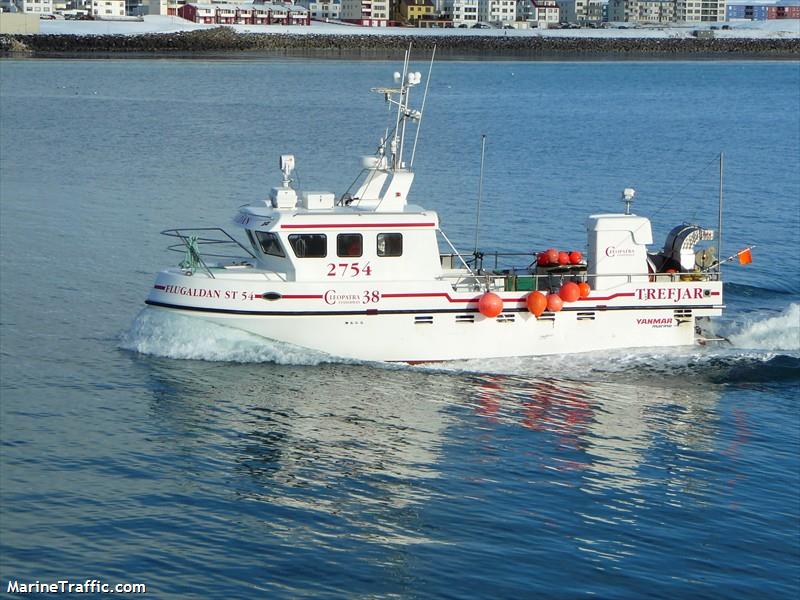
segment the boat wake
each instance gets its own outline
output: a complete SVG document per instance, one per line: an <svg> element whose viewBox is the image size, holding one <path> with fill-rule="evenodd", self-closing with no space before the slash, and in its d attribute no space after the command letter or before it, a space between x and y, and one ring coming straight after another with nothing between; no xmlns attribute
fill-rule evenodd
<svg viewBox="0 0 800 600"><path fill-rule="evenodd" d="M716 383L734 383L800 380L800 303L793 303L779 314L749 313L720 327L719 333L730 341L704 347L641 349L629 349L578 354L486 359L437 363L412 367L432 371L496 374L572 380L601 379L616 379L621 375L632 381L641 380L688 378ZM129 331L122 336L120 347L139 353L167 358L242 363L268 363L311 366L327 363L351 364L355 362L287 344L266 339L243 331L210 323L175 313L145 308L136 318Z"/></svg>
<svg viewBox="0 0 800 600"><path fill-rule="evenodd" d="M333 362L347 362L319 352L260 337L238 329L223 326L175 313L148 308L143 309L136 318L128 331L122 336L120 347L143 354L167 358L242 363L271 363L287 365L314 365Z"/></svg>
<svg viewBox="0 0 800 600"><path fill-rule="evenodd" d="M430 366L446 371L485 373L568 380L615 380L622 376L629 382L660 382L675 386L678 382L747 383L800 380L800 303L793 303L779 313L749 313L718 327L716 333L728 340L701 347L646 348L592 352L579 354L472 360Z"/></svg>

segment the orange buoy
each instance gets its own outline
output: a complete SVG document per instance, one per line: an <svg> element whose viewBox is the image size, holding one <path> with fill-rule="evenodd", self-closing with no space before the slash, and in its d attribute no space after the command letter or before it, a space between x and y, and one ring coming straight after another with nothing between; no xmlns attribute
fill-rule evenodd
<svg viewBox="0 0 800 600"><path fill-rule="evenodd" d="M591 289L588 283L586 282L579 282L578 285L580 292L580 298L586 298L589 296Z"/></svg>
<svg viewBox="0 0 800 600"><path fill-rule="evenodd" d="M551 293L547 297L547 310L550 312L558 312L562 309L563 305L563 301L559 295Z"/></svg>
<svg viewBox="0 0 800 600"><path fill-rule="evenodd" d="M483 315L490 318L494 318L502 312L503 308L503 301L501 297L496 294L491 292L487 292L480 297L478 304L479 311Z"/></svg>
<svg viewBox="0 0 800 600"><path fill-rule="evenodd" d="M569 255L570 263L574 265L582 263L583 259L582 253L578 251L573 251L569 253Z"/></svg>
<svg viewBox="0 0 800 600"><path fill-rule="evenodd" d="M533 291L526 297L526 304L530 312L538 318L544 312L547 307L547 299L545 295L538 291Z"/></svg>
<svg viewBox="0 0 800 600"><path fill-rule="evenodd" d="M577 283L571 282L565 282L561 287L558 294L561 299L565 302L574 302L579 299L580 295L580 289Z"/></svg>
<svg viewBox="0 0 800 600"><path fill-rule="evenodd" d="M559 260L559 254L558 250L554 248L551 248L545 251L548 260L548 264L558 264Z"/></svg>
<svg viewBox="0 0 800 600"><path fill-rule="evenodd" d="M568 252L562 251L558 253L558 264L562 265L566 265L570 264L570 255Z"/></svg>
<svg viewBox="0 0 800 600"><path fill-rule="evenodd" d="M537 265L542 266L546 266L550 263L549 258L546 252L540 252L537 256Z"/></svg>

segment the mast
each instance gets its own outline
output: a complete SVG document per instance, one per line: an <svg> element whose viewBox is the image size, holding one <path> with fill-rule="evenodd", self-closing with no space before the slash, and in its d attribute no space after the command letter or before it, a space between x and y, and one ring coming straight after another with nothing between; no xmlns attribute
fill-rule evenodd
<svg viewBox="0 0 800 600"><path fill-rule="evenodd" d="M723 256L722 244L723 224L723 179L724 157L724 153L720 151L719 160L719 197L718 220L718 236L717 240L718 248L718 255L719 257ZM721 269L722 263L721 260L718 264L718 269L719 279L721 279Z"/></svg>
<svg viewBox="0 0 800 600"><path fill-rule="evenodd" d="M485 149L486 135L482 133L481 140L481 150L480 167L476 217L475 242L474 249L474 253L477 257L478 251L480 212L480 208L482 196L482 192L484 171L484 163Z"/></svg>

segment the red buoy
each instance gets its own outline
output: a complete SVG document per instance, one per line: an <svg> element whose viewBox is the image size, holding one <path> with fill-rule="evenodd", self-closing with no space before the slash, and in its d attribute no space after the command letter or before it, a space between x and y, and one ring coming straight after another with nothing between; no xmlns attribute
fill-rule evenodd
<svg viewBox="0 0 800 600"><path fill-rule="evenodd" d="M526 297L526 304L530 312L538 318L544 312L547 307L547 299L545 295L538 291L533 291Z"/></svg>
<svg viewBox="0 0 800 600"><path fill-rule="evenodd" d="M579 299L580 295L580 289L577 283L571 282L565 282L561 287L558 294L561 299L565 302L574 302Z"/></svg>
<svg viewBox="0 0 800 600"><path fill-rule="evenodd" d="M537 256L537 265L542 266L546 266L550 263L549 258L546 252L540 252Z"/></svg>
<svg viewBox="0 0 800 600"><path fill-rule="evenodd" d="M549 264L558 264L559 260L559 254L558 250L554 248L549 248L546 252Z"/></svg>
<svg viewBox="0 0 800 600"><path fill-rule="evenodd" d="M562 251L558 253L558 264L562 265L566 265L570 264L570 255L568 252Z"/></svg>
<svg viewBox="0 0 800 600"><path fill-rule="evenodd" d="M580 292L580 298L586 298L589 296L591 289L588 283L586 282L580 282L582 283L578 283L578 285Z"/></svg>
<svg viewBox="0 0 800 600"><path fill-rule="evenodd" d="M479 311L483 315L490 318L494 318L502 312L503 308L503 301L501 297L496 294L491 292L487 292L480 297L478 304Z"/></svg>
<svg viewBox="0 0 800 600"><path fill-rule="evenodd" d="M550 293L547 297L547 310L550 312L558 312L562 309L563 305L563 301L559 295Z"/></svg>
<svg viewBox="0 0 800 600"><path fill-rule="evenodd" d="M579 264L583 262L583 257L581 252L577 251L573 251L569 253L569 255L570 263L574 265Z"/></svg>

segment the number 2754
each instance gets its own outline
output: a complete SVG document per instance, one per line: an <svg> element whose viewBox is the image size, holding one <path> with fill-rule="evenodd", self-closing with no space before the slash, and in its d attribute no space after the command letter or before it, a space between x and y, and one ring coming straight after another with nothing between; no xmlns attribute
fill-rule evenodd
<svg viewBox="0 0 800 600"><path fill-rule="evenodd" d="M364 263L363 265L357 262L351 263L328 263L327 266L328 270L327 277L338 277L342 278L349 277L353 278L360 275L367 276L371 276L372 272L371 266L369 262Z"/></svg>

